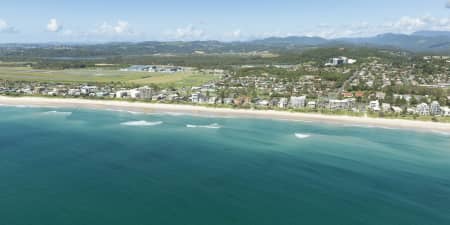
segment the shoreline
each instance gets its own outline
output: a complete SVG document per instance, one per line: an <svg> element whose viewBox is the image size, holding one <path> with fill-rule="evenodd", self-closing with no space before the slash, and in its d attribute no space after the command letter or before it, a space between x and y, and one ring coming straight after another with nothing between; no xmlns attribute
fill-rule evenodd
<svg viewBox="0 0 450 225"><path fill-rule="evenodd" d="M345 116L304 113L282 111L266 110L237 109L223 108L212 108L200 106L169 104L117 101L62 98L28 97L12 97L0 96L0 104L7 106L20 106L49 107L77 108L107 110L130 111L144 113L176 113L200 116L234 117L239 118L253 118L282 120L312 122L332 124L362 126L371 126L383 128L390 128L412 130L423 132L439 132L450 133L450 123L439 123L423 121L416 121L397 119L391 119Z"/></svg>

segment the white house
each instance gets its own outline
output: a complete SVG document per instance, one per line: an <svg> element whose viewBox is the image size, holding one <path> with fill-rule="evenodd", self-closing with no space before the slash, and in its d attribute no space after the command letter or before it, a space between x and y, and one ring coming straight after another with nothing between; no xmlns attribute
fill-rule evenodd
<svg viewBox="0 0 450 225"><path fill-rule="evenodd" d="M96 92L97 88L96 86L84 86L80 88L81 94L88 95L88 94Z"/></svg>
<svg viewBox="0 0 450 225"><path fill-rule="evenodd" d="M192 93L191 98L192 103L203 103L207 102L207 98L200 93Z"/></svg>
<svg viewBox="0 0 450 225"><path fill-rule="evenodd" d="M140 91L136 89L133 89L129 91L129 95L130 97L135 99L137 98L141 98L141 93Z"/></svg>
<svg viewBox="0 0 450 225"><path fill-rule="evenodd" d="M416 113L420 115L425 116L430 115L430 109L428 105L429 104L424 103L422 103L416 106Z"/></svg>
<svg viewBox="0 0 450 225"><path fill-rule="evenodd" d="M388 103L382 103L382 104L381 108L383 112L390 112L391 110L391 105Z"/></svg>
<svg viewBox="0 0 450 225"><path fill-rule="evenodd" d="M116 92L116 98L123 98L127 96L128 95L128 91L126 90L120 90Z"/></svg>
<svg viewBox="0 0 450 225"><path fill-rule="evenodd" d="M402 113L402 111L403 111L401 107L396 106L392 106L392 110L396 113Z"/></svg>
<svg viewBox="0 0 450 225"><path fill-rule="evenodd" d="M307 103L307 107L312 109L316 108L316 104L317 105L315 101L311 101Z"/></svg>
<svg viewBox="0 0 450 225"><path fill-rule="evenodd" d="M450 116L450 108L448 107L443 107L442 106L441 111L442 116Z"/></svg>
<svg viewBox="0 0 450 225"><path fill-rule="evenodd" d="M377 112L381 110L380 107L379 101L370 101L369 105L369 109L373 111Z"/></svg>

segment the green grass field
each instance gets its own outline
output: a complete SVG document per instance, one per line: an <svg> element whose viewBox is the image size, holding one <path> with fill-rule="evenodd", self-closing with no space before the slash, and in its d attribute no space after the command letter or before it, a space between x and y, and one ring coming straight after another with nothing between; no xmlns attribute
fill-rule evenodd
<svg viewBox="0 0 450 225"><path fill-rule="evenodd" d="M121 82L146 85L144 84L155 84L163 87L167 86L182 87L186 87L199 85L214 79L215 77L211 75L203 74L196 72L163 73L133 72L127 72L109 69L78 69L56 70L38 70L27 67L0 67L0 80L23 81L41 81L64 82L75 82L79 83L84 82Z"/></svg>

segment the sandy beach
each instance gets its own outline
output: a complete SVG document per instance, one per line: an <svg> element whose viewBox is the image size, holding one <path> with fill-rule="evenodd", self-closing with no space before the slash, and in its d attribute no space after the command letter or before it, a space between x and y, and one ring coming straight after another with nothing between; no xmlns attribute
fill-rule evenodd
<svg viewBox="0 0 450 225"><path fill-rule="evenodd" d="M12 97L0 96L0 104L10 106L24 106L47 107L78 108L127 111L147 113L167 113L186 114L200 116L237 117L271 119L299 121L329 123L345 125L366 126L415 130L422 132L441 132L450 133L450 123L440 123L394 119L371 118L327 115L308 113L300 113L266 110L233 109L223 108L214 108L198 106L169 104L157 104L149 103L102 100L72 99L65 99L37 97Z"/></svg>

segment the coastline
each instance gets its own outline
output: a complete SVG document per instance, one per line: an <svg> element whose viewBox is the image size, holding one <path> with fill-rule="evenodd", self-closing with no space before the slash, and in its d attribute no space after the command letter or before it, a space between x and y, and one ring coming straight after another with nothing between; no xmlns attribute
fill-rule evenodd
<svg viewBox="0 0 450 225"><path fill-rule="evenodd" d="M278 120L303 121L333 124L343 125L366 126L371 126L385 128L402 129L413 130L423 132L435 132L450 133L450 123L440 123L421 121L415 121L396 119L370 118L364 117L339 116L308 113L302 113L282 111L264 110L237 109L221 108L212 108L200 106L169 104L151 103L116 101L100 100L51 98L39 97L12 97L0 96L0 105L13 106L54 107L71 108L78 108L108 110L117 110L147 113L176 113L200 116L234 117L247 118L273 119Z"/></svg>

